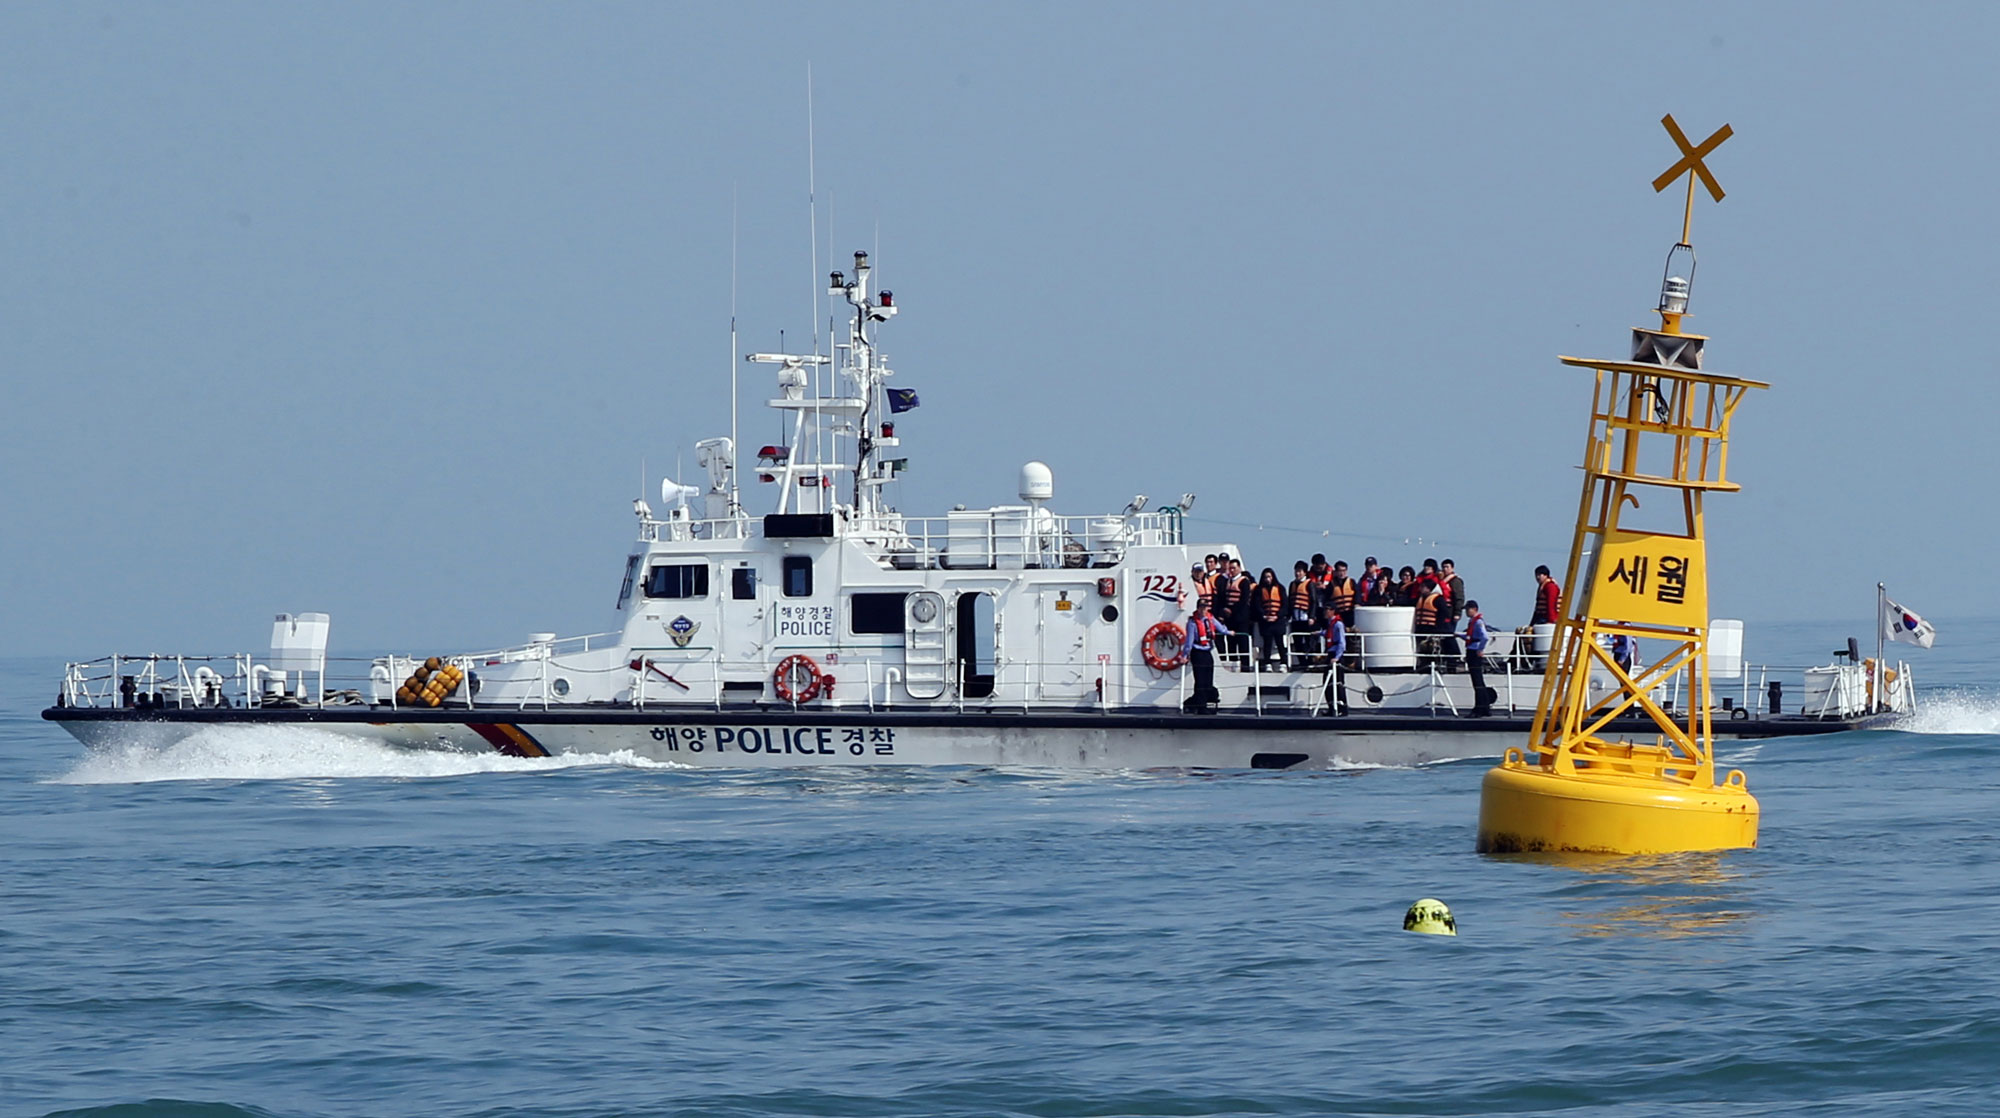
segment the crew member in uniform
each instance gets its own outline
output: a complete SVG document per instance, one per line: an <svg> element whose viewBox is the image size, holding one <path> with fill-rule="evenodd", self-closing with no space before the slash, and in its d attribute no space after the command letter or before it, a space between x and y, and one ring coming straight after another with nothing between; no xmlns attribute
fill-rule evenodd
<svg viewBox="0 0 2000 1118"><path fill-rule="evenodd" d="M1194 679L1194 692L1183 708L1191 713L1212 713L1219 702L1219 692L1214 684L1215 666L1215 644L1219 637L1231 634L1231 630L1213 617L1206 602L1198 602L1186 630L1182 652L1189 662Z"/></svg>
<svg viewBox="0 0 2000 1118"><path fill-rule="evenodd" d="M1340 675L1347 645L1347 629L1339 611L1328 610L1325 616L1324 640L1328 661L1327 675L1325 685L1325 695L1328 714L1345 713L1347 709L1343 689L1340 683Z"/></svg>
<svg viewBox="0 0 2000 1118"><path fill-rule="evenodd" d="M1490 634L1476 601L1466 601L1465 606L1466 624L1464 646L1464 657L1473 692L1474 706L1470 713L1472 717L1487 717L1492 713L1484 678L1484 653L1490 641Z"/></svg>

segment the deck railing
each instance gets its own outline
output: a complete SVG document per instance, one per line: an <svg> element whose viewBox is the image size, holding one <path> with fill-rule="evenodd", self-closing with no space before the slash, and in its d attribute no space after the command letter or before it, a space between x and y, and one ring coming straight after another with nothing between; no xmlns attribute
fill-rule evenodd
<svg viewBox="0 0 2000 1118"><path fill-rule="evenodd" d="M88 708L324 708L433 709L398 701L395 691L428 658L399 655L365 658L327 657L312 673L286 675L280 691L274 673L248 653L222 656L118 655L66 664L58 705ZM598 673L620 676L613 686L564 695L555 687L553 652L599 649L617 634L596 635L437 659L463 669L467 680L441 702L439 709L547 709L582 706L669 710L691 707L776 706L765 675L739 681L754 688L734 690L711 650L632 648ZM902 667L890 657L854 657L824 667L840 680L832 695L815 699L812 706L873 711L882 709L1037 710L1161 711L1184 704L1192 694L1192 671L1184 666L1165 673L1104 655L1091 665L1004 658L992 663L990 695L968 696L960 660L948 661L943 699L923 701L899 695ZM1352 638L1339 681L1344 706L1351 710L1390 709L1464 714L1468 678L1461 656L1449 647L1419 645L1412 667L1362 671L1371 655L1365 641ZM1217 656L1218 682L1243 696L1239 712L1319 715L1328 708L1327 665L1315 634L1290 634L1282 664L1264 663L1252 645L1225 644ZM1732 719L1783 712L1823 717L1851 716L1865 697L1843 691L1867 685L1854 679L1826 686L1827 668L1787 668L1745 664L1739 676L1712 682L1716 715ZM1484 676L1499 711L1532 711L1539 696L1544 664L1529 649L1489 649ZM535 687L510 693L504 703L479 697L475 680L481 668L538 660ZM1655 701L1672 710L1683 710L1684 672L1654 691ZM1898 665L1892 698L1906 706L1915 689L1906 665ZM1817 692L1791 682L1815 676L1822 682ZM564 678L586 674L594 669L560 666ZM587 699L608 692L622 697L615 704Z"/></svg>

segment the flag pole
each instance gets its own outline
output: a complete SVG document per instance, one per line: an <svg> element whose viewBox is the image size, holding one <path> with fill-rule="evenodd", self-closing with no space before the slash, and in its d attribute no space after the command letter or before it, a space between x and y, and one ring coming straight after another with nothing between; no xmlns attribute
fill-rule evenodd
<svg viewBox="0 0 2000 1118"><path fill-rule="evenodd" d="M1884 676L1884 661L1886 614L1886 588L1884 583L1878 582L1877 622L1876 626L1877 646L1872 684L1878 713L1886 704L1882 688Z"/></svg>

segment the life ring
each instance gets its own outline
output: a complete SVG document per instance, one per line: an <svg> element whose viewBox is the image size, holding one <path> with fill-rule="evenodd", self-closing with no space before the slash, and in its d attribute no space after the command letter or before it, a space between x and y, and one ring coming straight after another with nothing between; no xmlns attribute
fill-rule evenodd
<svg viewBox="0 0 2000 1118"><path fill-rule="evenodd" d="M774 674L774 686L778 699L788 703L807 703L819 696L824 678L813 659L803 654L795 654L787 657L779 663Z"/></svg>
<svg viewBox="0 0 2000 1118"><path fill-rule="evenodd" d="M1175 622L1163 621L1149 628L1142 639L1141 654L1148 667L1156 671L1163 672L1174 670L1187 661L1182 651L1186 632Z"/></svg>

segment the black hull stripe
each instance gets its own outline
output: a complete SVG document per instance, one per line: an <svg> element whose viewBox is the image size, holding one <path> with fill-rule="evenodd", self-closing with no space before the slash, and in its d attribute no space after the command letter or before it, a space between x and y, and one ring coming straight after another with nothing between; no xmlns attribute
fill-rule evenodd
<svg viewBox="0 0 2000 1118"><path fill-rule="evenodd" d="M1024 731L1089 729L1203 731L1233 734L1279 733L1318 728L1329 733L1470 733L1527 736L1533 720L1527 715L1481 718L1420 714L1352 714L1329 718L1297 714L1223 714L1050 712L898 710L870 711L748 706L739 708L557 708L548 710L436 708L396 710L366 707L256 709L232 708L137 710L122 708L48 708L41 716L51 722L226 725L465 725L486 736L482 726L506 725L539 750L527 727L582 726L833 726L1011 729ZM1885 715L1842 719L1791 717L1714 720L1717 736L1752 738L1825 734L1881 726L1893 718ZM1602 730L1608 736L1654 737L1658 731L1650 721L1619 719ZM502 713L510 720L502 725L487 721Z"/></svg>

